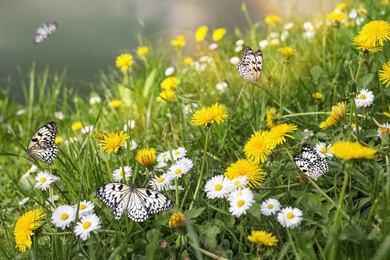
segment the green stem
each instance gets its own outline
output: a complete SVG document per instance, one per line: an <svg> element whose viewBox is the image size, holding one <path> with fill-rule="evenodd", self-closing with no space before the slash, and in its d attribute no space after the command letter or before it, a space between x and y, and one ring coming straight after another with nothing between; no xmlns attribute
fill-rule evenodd
<svg viewBox="0 0 390 260"><path fill-rule="evenodd" d="M359 75L362 63L363 58L363 54L362 52L359 56L359 60L357 69L356 74L353 80L354 80L355 85L357 84L359 77Z"/></svg>
<svg viewBox="0 0 390 260"><path fill-rule="evenodd" d="M285 71L287 67L288 60L287 59L284 63L281 78L280 85L279 92L280 90L279 97L279 116L282 116L283 112L283 87Z"/></svg>
<svg viewBox="0 0 390 260"><path fill-rule="evenodd" d="M289 228L287 228L287 233L289 238L289 242L291 242L288 244L291 244L293 250L296 258L294 259L301 259L299 254L298 253L297 248L296 250L295 244L291 235Z"/></svg>

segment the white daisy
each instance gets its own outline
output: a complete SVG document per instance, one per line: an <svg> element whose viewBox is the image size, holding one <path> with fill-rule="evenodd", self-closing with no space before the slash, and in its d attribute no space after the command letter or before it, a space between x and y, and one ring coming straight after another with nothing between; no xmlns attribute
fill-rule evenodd
<svg viewBox="0 0 390 260"><path fill-rule="evenodd" d="M100 96L94 95L96 96L92 96L89 101L89 102L92 106L94 104L101 103L101 99Z"/></svg>
<svg viewBox="0 0 390 260"><path fill-rule="evenodd" d="M165 73L164 71L165 76L167 76L167 77L172 75L175 71L175 68L171 66L172 67L168 67L165 71Z"/></svg>
<svg viewBox="0 0 390 260"><path fill-rule="evenodd" d="M260 48L263 49L268 46L269 43L268 40L261 40L259 43Z"/></svg>
<svg viewBox="0 0 390 260"><path fill-rule="evenodd" d="M134 140L131 140L129 146L129 150L133 150L137 149L138 145ZM125 148L127 148L127 143L124 144L126 145Z"/></svg>
<svg viewBox="0 0 390 260"><path fill-rule="evenodd" d="M45 202L45 205L52 206L54 206L54 202L59 200L59 195L53 195L53 196L52 198L48 198Z"/></svg>
<svg viewBox="0 0 390 260"><path fill-rule="evenodd" d="M382 125L378 127L377 134L378 132L378 137L382 138L383 136L387 134L388 136L390 133L390 123L386 123L382 124Z"/></svg>
<svg viewBox="0 0 390 260"><path fill-rule="evenodd" d="M245 176L240 176L235 178L234 178L230 180L231 186L232 184L232 189L236 190L242 188L243 188L247 185L249 181L247 177Z"/></svg>
<svg viewBox="0 0 390 260"><path fill-rule="evenodd" d="M291 22L286 24L285 23L284 28L285 30L289 30L293 28L294 26L295 25Z"/></svg>
<svg viewBox="0 0 390 260"><path fill-rule="evenodd" d="M93 132L94 128L94 126L92 125L88 125L90 126L85 126L79 131L83 134L89 134Z"/></svg>
<svg viewBox="0 0 390 260"><path fill-rule="evenodd" d="M19 206L23 206L24 205L29 201L29 197L26 197L19 202Z"/></svg>
<svg viewBox="0 0 390 260"><path fill-rule="evenodd" d="M25 114L27 110L25 109L21 109L16 111L16 115L19 116Z"/></svg>
<svg viewBox="0 0 390 260"><path fill-rule="evenodd" d="M317 143L315 147L314 147L320 156L323 158L327 157L332 158L333 156L333 154L329 153L329 148L333 145L329 144L328 147L324 142L321 142Z"/></svg>
<svg viewBox="0 0 390 260"><path fill-rule="evenodd" d="M166 190L176 190L176 186L172 184L171 185L170 184ZM184 188L180 185L178 185L178 190L184 190Z"/></svg>
<svg viewBox="0 0 390 260"><path fill-rule="evenodd" d="M243 46L239 45L241 46L236 46L234 50L236 53L239 52L241 52L243 48Z"/></svg>
<svg viewBox="0 0 390 260"><path fill-rule="evenodd" d="M170 153L169 151L165 151L160 153L157 155L157 162L166 162L170 160Z"/></svg>
<svg viewBox="0 0 390 260"><path fill-rule="evenodd" d="M242 215L242 214L246 214L246 212L250 207L254 201L254 199L253 192L248 188L244 188L244 189L232 192L228 197L228 198L230 205L229 212L234 216L238 217Z"/></svg>
<svg viewBox="0 0 390 260"><path fill-rule="evenodd" d="M123 126L123 130L127 132L129 129L133 129L137 126L136 125L134 120L130 120L125 124Z"/></svg>
<svg viewBox="0 0 390 260"><path fill-rule="evenodd" d="M209 50L216 50L218 48L218 44L216 43L211 43L209 46Z"/></svg>
<svg viewBox="0 0 390 260"><path fill-rule="evenodd" d="M303 214L301 210L297 208L287 207L286 207L279 212L277 218L279 223L284 227L290 228L294 228L299 225L302 220L302 216Z"/></svg>
<svg viewBox="0 0 390 260"><path fill-rule="evenodd" d="M60 112L54 112L54 117L59 120L63 120L64 118L64 116L63 112L59 111Z"/></svg>
<svg viewBox="0 0 390 260"><path fill-rule="evenodd" d="M163 161L158 162L160 161L158 161L156 167L155 165L155 169L163 170L161 169L167 167L167 163Z"/></svg>
<svg viewBox="0 0 390 260"><path fill-rule="evenodd" d="M269 216L277 213L280 209L280 203L278 200L271 198L269 199L268 199L261 204L261 211L263 215Z"/></svg>
<svg viewBox="0 0 390 260"><path fill-rule="evenodd" d="M230 183L229 179L225 178L225 176L221 175L217 175L212 178L206 182L204 190L205 190L206 194L207 197L211 199L219 198L223 198L227 196L228 194L232 189L231 183Z"/></svg>
<svg viewBox="0 0 390 260"><path fill-rule="evenodd" d="M53 211L51 219L54 225L59 228L63 229L63 230L70 225L70 223L74 221L76 215L76 211L74 207L69 205L63 205L58 207Z"/></svg>
<svg viewBox="0 0 390 260"><path fill-rule="evenodd" d="M35 186L35 188L38 188L42 190L45 190L50 187L50 185L56 181L58 181L61 179L57 176L53 175L47 171L42 171L44 172L39 172L35 178L35 179L37 182Z"/></svg>
<svg viewBox="0 0 390 260"><path fill-rule="evenodd" d="M374 96L373 92L366 89L362 89L357 95L355 99L355 103L357 108L366 107L368 107L372 105L374 100Z"/></svg>
<svg viewBox="0 0 390 260"><path fill-rule="evenodd" d="M158 177L157 176L152 179L149 183L149 184L152 188L153 189L158 191L167 190L168 190L171 185L174 178L173 177L170 173L165 173Z"/></svg>
<svg viewBox="0 0 390 260"><path fill-rule="evenodd" d="M38 171L38 167L36 165L32 165L26 172L22 177L23 178L24 178L28 177L31 173L36 172Z"/></svg>
<svg viewBox="0 0 390 260"><path fill-rule="evenodd" d="M188 173L189 171L193 166L193 164L191 160L186 158L181 158L183 159L179 160L176 162L169 168L168 173L175 178L181 178L182 176L183 175Z"/></svg>
<svg viewBox="0 0 390 260"><path fill-rule="evenodd" d="M89 201L83 200L85 201L81 201L79 204L75 204L74 207L77 208L78 206L78 211L79 219L82 216L84 216L92 213L94 208L94 204L90 201Z"/></svg>
<svg viewBox="0 0 390 260"><path fill-rule="evenodd" d="M231 64L236 65L241 62L240 58L236 56L232 57L231 57L229 61Z"/></svg>
<svg viewBox="0 0 390 260"><path fill-rule="evenodd" d="M187 151L184 147L180 147L172 151L172 153L174 161L175 161L182 158L186 156Z"/></svg>
<svg viewBox="0 0 390 260"><path fill-rule="evenodd" d="M211 63L213 62L213 58L206 55L204 56L203 56L199 58L199 62L206 63Z"/></svg>
<svg viewBox="0 0 390 260"><path fill-rule="evenodd" d="M80 221L76 224L74 232L78 236L84 241L88 239L91 233L92 232L97 233L95 232L101 228L101 222L98 216L94 214L90 214L85 216L81 217Z"/></svg>
<svg viewBox="0 0 390 260"><path fill-rule="evenodd" d="M207 68L207 64L203 63L202 64L196 61L194 61L189 64L193 67L194 67L195 70L199 72L203 71Z"/></svg>
<svg viewBox="0 0 390 260"><path fill-rule="evenodd" d="M127 180L132 176L132 172L133 172L131 167L129 166L124 166L124 168L120 167L120 168L114 170L113 173L113 177L114 181L118 182L123 180L123 179Z"/></svg>
<svg viewBox="0 0 390 260"><path fill-rule="evenodd" d="M242 39L237 40L235 43L237 46L242 46L244 44L244 40Z"/></svg>
<svg viewBox="0 0 390 260"><path fill-rule="evenodd" d="M229 85L225 82L220 82L216 84L216 89L220 91L224 91L228 86Z"/></svg>

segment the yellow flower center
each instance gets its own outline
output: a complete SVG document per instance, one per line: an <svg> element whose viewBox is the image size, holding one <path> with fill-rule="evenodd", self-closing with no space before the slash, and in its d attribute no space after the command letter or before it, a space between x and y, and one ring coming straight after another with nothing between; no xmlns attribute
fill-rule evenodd
<svg viewBox="0 0 390 260"><path fill-rule="evenodd" d="M223 186L220 184L216 184L215 186L215 190L218 191L222 190Z"/></svg>
<svg viewBox="0 0 390 260"><path fill-rule="evenodd" d="M288 212L286 215L287 218L290 219L294 218L294 214L292 212Z"/></svg>
<svg viewBox="0 0 390 260"><path fill-rule="evenodd" d="M176 175L178 175L182 173L182 170L180 169L176 169L175 172Z"/></svg>
<svg viewBox="0 0 390 260"><path fill-rule="evenodd" d="M180 155L180 152L179 151L175 151L175 155Z"/></svg>
<svg viewBox="0 0 390 260"><path fill-rule="evenodd" d="M366 99L366 95L364 94L360 94L359 97L360 100L365 100Z"/></svg>
<svg viewBox="0 0 390 260"><path fill-rule="evenodd" d="M160 177L156 180L157 183L161 183L164 182L164 178Z"/></svg>
<svg viewBox="0 0 390 260"><path fill-rule="evenodd" d="M84 222L82 226L84 228L82 229L87 229L91 226L91 222L87 221L85 222Z"/></svg>
<svg viewBox="0 0 390 260"><path fill-rule="evenodd" d="M234 186L238 186L240 183L239 179L238 181L237 179L234 183Z"/></svg>
<svg viewBox="0 0 390 260"><path fill-rule="evenodd" d="M60 217L61 220L67 220L69 217L70 216L66 213L62 213Z"/></svg>
<svg viewBox="0 0 390 260"><path fill-rule="evenodd" d="M80 204L79 209L80 210L84 210L86 207L86 205L84 204Z"/></svg>
<svg viewBox="0 0 390 260"><path fill-rule="evenodd" d="M320 152L322 153L326 153L327 152L327 148L325 147L321 147Z"/></svg>
<svg viewBox="0 0 390 260"><path fill-rule="evenodd" d="M163 159L164 157L164 159L168 157L168 155L167 154L163 154L162 157Z"/></svg>
<svg viewBox="0 0 390 260"><path fill-rule="evenodd" d="M237 206L240 207L244 206L245 202L244 200L238 200L237 202Z"/></svg>
<svg viewBox="0 0 390 260"><path fill-rule="evenodd" d="M268 209L273 209L274 208L273 204L268 204Z"/></svg>
<svg viewBox="0 0 390 260"><path fill-rule="evenodd" d="M41 177L39 181L41 182L39 183L43 183L42 184L46 182L47 180L47 178L43 177Z"/></svg>
<svg viewBox="0 0 390 260"><path fill-rule="evenodd" d="M121 170L119 174L119 175L123 177L125 174L125 172Z"/></svg>

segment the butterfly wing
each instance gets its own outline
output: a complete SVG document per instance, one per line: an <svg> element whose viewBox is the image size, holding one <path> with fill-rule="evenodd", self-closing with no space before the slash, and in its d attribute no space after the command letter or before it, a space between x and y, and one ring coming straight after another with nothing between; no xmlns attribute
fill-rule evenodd
<svg viewBox="0 0 390 260"><path fill-rule="evenodd" d="M40 161L48 164L52 163L58 154L58 149L54 141L56 136L57 127L55 122L49 122L38 129L29 142L25 151L27 154L31 155Z"/></svg>
<svg viewBox="0 0 390 260"><path fill-rule="evenodd" d="M304 174L310 178L314 180L316 180L321 176L326 173L329 169L329 165L327 160L326 159L321 157L315 149L306 144L304 144L301 149L301 154L300 158L299 156L294 157L294 161L299 170Z"/></svg>
<svg viewBox="0 0 390 260"><path fill-rule="evenodd" d="M37 28L35 37L33 42L35 43L33 44L38 44L44 41L47 37L51 35L56 31L57 27L58 26L56 22L52 22L54 23L44 23L39 27Z"/></svg>
<svg viewBox="0 0 390 260"><path fill-rule="evenodd" d="M125 184L121 183L108 183L99 187L96 192L96 197L101 200L109 207L113 210L115 220L119 220L120 219L126 207L129 200L129 196L131 195L129 186Z"/></svg>
<svg viewBox="0 0 390 260"><path fill-rule="evenodd" d="M260 77L262 72L263 64L263 56L261 50L258 50L254 53L252 49L248 47L244 50L244 52L242 58L242 62L241 64L237 64L237 69L238 73L243 79L251 81L254 83L258 83Z"/></svg>

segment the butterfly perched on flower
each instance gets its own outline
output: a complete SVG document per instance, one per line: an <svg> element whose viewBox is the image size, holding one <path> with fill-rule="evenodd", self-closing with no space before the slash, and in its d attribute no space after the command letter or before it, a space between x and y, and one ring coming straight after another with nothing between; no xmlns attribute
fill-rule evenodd
<svg viewBox="0 0 390 260"><path fill-rule="evenodd" d="M326 173L329 169L329 165L327 160L318 153L317 150L306 144L304 144L301 149L301 154L300 156L296 156L294 157L294 161L296 165L303 174L310 178L314 180L316 180L321 176Z"/></svg>
<svg viewBox="0 0 390 260"><path fill-rule="evenodd" d="M34 157L38 160L47 164L51 164L56 157L58 153L58 149L54 141L56 136L57 127L55 122L49 122L38 129L29 142L26 149L25 148L26 153Z"/></svg>
<svg viewBox="0 0 390 260"><path fill-rule="evenodd" d="M33 42L34 44L38 44L42 42L48 37L52 35L56 30L58 26L56 22L48 23L43 22L42 25L37 28L35 37Z"/></svg>
<svg viewBox="0 0 390 260"><path fill-rule="evenodd" d="M244 51L242 56L242 60L241 64L236 64L238 73L243 79L248 80L256 84L257 83L259 82L259 79L262 73L263 63L263 57L262 52L260 49L255 52L249 47L247 47Z"/></svg>
<svg viewBox="0 0 390 260"><path fill-rule="evenodd" d="M114 182L105 184L99 187L96 192L96 197L103 201L107 206L113 209L114 217L117 221L120 219L124 211L127 210L130 219L136 222L143 222L152 214L158 213L169 209L173 207L173 203L171 199L164 195L154 190L143 188L137 188L132 185L130 186L123 183L118 183Z"/></svg>

